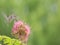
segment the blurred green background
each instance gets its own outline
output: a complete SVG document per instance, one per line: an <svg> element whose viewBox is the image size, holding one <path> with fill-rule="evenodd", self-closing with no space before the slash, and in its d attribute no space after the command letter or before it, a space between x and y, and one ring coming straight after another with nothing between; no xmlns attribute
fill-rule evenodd
<svg viewBox="0 0 60 45"><path fill-rule="evenodd" d="M60 45L60 0L0 0L0 35L6 35L12 37L11 35L11 31L13 23L13 20L11 23L7 24L7 22L5 18L4 17L5 14L8 16L12 14L12 13L19 17L19 19L24 21L25 22L30 25L31 31L30 37L29 38L28 45Z"/></svg>

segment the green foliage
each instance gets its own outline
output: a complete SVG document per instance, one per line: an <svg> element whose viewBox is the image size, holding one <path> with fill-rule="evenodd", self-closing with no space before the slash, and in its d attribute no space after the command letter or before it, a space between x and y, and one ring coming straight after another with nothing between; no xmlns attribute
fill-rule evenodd
<svg viewBox="0 0 60 45"><path fill-rule="evenodd" d="M21 45L21 41L20 41L16 39L12 39L9 37L0 35L0 44L3 45Z"/></svg>
<svg viewBox="0 0 60 45"><path fill-rule="evenodd" d="M28 23L31 27L31 32L30 37L28 43L28 45L60 45L60 0L0 0L0 34L2 35L6 35L10 37L13 37L11 35L11 31L13 23L13 20L12 22L8 24L2 13L2 12L6 14L7 16L11 15L11 13L17 14L15 15L18 16L20 20L24 20L23 21ZM0 40L2 39L1 37Z"/></svg>

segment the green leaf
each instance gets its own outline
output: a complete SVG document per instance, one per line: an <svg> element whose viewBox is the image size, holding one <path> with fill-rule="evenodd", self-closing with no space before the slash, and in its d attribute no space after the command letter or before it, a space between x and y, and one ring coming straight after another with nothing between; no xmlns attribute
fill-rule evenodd
<svg viewBox="0 0 60 45"><path fill-rule="evenodd" d="M0 36L0 42L2 45L20 45L21 43L22 42L16 39L11 39L10 37L4 36ZM3 43L1 43L1 42L2 42Z"/></svg>
<svg viewBox="0 0 60 45"><path fill-rule="evenodd" d="M0 40L1 42L2 38L0 35Z"/></svg>

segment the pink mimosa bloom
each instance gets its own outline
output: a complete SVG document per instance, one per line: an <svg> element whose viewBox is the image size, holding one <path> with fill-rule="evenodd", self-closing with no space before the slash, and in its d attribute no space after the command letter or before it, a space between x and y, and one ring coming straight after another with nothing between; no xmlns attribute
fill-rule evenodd
<svg viewBox="0 0 60 45"><path fill-rule="evenodd" d="M18 21L14 23L12 30L12 34L18 38L23 42L27 42L29 34L30 34L30 27L22 22L23 21Z"/></svg>

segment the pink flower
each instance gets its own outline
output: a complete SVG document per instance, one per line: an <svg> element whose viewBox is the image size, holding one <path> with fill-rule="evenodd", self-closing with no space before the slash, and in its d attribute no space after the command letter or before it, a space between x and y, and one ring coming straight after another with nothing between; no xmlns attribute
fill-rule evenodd
<svg viewBox="0 0 60 45"><path fill-rule="evenodd" d="M22 22L23 21L19 21L15 22L12 29L12 33L15 37L19 38L22 42L27 42L30 32L30 27Z"/></svg>

